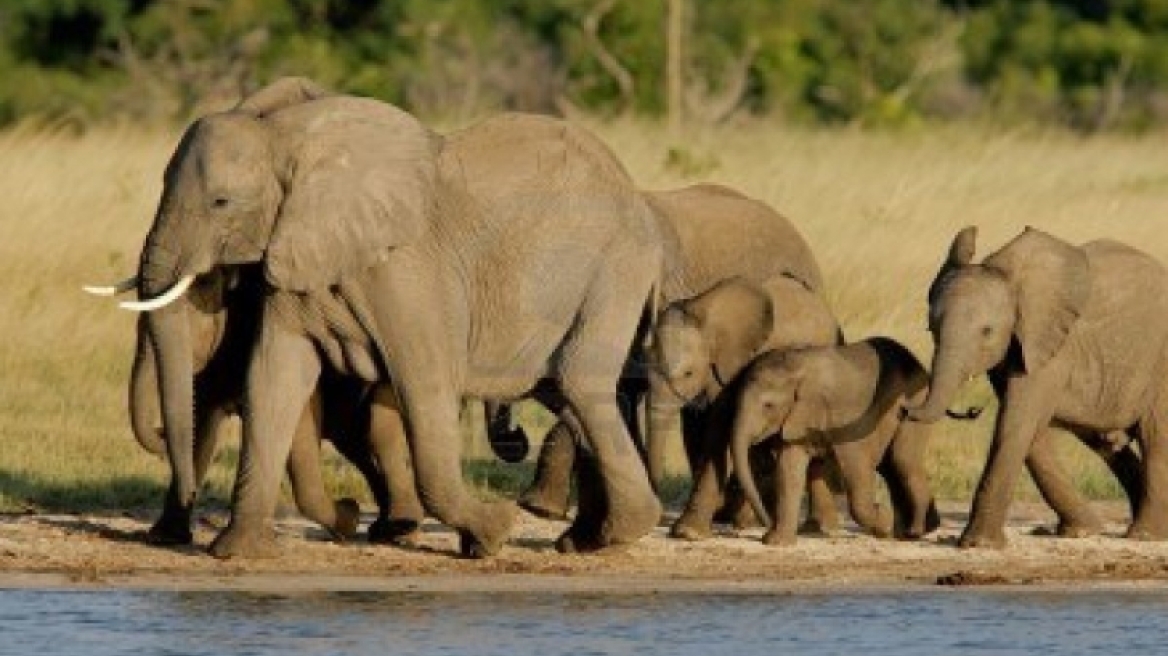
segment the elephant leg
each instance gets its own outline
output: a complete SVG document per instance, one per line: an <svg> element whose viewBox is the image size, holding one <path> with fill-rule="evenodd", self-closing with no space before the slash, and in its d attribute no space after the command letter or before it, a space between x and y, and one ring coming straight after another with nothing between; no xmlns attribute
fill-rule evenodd
<svg viewBox="0 0 1168 656"><path fill-rule="evenodd" d="M563 357L557 369L560 390L571 414L579 421L579 435L598 466L606 503L606 516L598 532L578 519L558 541L562 550L591 550L633 542L650 532L660 520L662 507L650 481L646 466L633 440L617 400L618 383L635 337L654 273L640 264L642 257L633 247L624 253L609 252L612 268L601 267L569 337L561 347ZM644 295L632 294L630 276L639 270L645 274Z"/></svg>
<svg viewBox="0 0 1168 656"><path fill-rule="evenodd" d="M875 501L875 481L876 471L866 444L862 441L851 442L834 446L834 453L840 466L845 484L850 514L860 527L875 537L884 538L892 535L893 519L890 510Z"/></svg>
<svg viewBox="0 0 1168 656"><path fill-rule="evenodd" d="M688 434L700 431L703 449L695 461L693 487L684 509L671 528L670 535L676 538L693 541L704 539L712 535L712 526L719 507L723 505L729 472L729 435L724 431L714 430L695 414L683 422L683 430L687 435L686 442L692 441Z"/></svg>
<svg viewBox="0 0 1168 656"><path fill-rule="evenodd" d="M810 458L806 474L806 491L808 499L808 515L806 520L799 528L800 533L811 535L829 535L839 530L840 524L834 493L830 486L828 473L829 461L824 457Z"/></svg>
<svg viewBox="0 0 1168 656"><path fill-rule="evenodd" d="M1125 535L1130 538L1140 540L1161 540L1168 539L1168 441L1168 419L1160 415L1168 405L1159 401L1152 416L1140 422L1138 429L1143 468L1143 495L1134 519Z"/></svg>
<svg viewBox="0 0 1168 656"><path fill-rule="evenodd" d="M1130 512L1133 519L1139 515L1145 492L1143 465L1142 460L1130 444L1126 444L1116 451L1103 456L1109 467L1124 489L1129 501Z"/></svg>
<svg viewBox="0 0 1168 656"><path fill-rule="evenodd" d="M899 423L883 460L881 472L889 489L894 511L897 537L905 539L918 539L940 527L940 518L929 483L925 465L928 443L932 425L907 421Z"/></svg>
<svg viewBox="0 0 1168 656"><path fill-rule="evenodd" d="M322 472L323 458L322 452L321 407L319 395L315 393L302 413L295 431L287 462L287 471L296 505L303 515L328 530L334 539L342 541L352 538L356 533L360 518L360 508L356 500L349 498L334 501L327 491Z"/></svg>
<svg viewBox="0 0 1168 656"><path fill-rule="evenodd" d="M1053 412L1052 404L1057 386L1034 380L1033 376L1021 376L1011 379L1006 388L991 444L988 460L974 497L970 520L958 542L961 548L982 547L1001 548L1006 545L1005 528L1009 503L1035 437L1049 425ZM1062 372L1054 371L1053 378Z"/></svg>
<svg viewBox="0 0 1168 656"><path fill-rule="evenodd" d="M211 545L210 552L217 558L274 556L277 551L274 539L273 521L280 490L281 474L287 461L301 413L287 412L288 408L305 408L319 379L321 367L317 352L312 342L303 336L290 331L267 312L248 371L241 454L233 496L231 521Z"/></svg>
<svg viewBox="0 0 1168 656"><path fill-rule="evenodd" d="M147 535L147 539L152 543L162 545L184 545L193 543L193 534L191 528L193 505L182 504L173 477L165 497L162 514L152 526ZM204 403L196 406L195 421L195 460L196 489L200 489L214 456L220 434L219 430L228 413L220 403ZM208 397L200 396L198 387L196 387L196 399Z"/></svg>
<svg viewBox="0 0 1168 656"><path fill-rule="evenodd" d="M1026 466L1044 500L1055 512L1059 519L1057 534L1064 537L1085 537L1099 534L1103 528L1103 524L1089 504L1080 494L1054 452L1054 428L1048 427L1038 431L1031 444L1025 459Z"/></svg>
<svg viewBox="0 0 1168 656"><path fill-rule="evenodd" d="M373 391L373 400L370 408L371 416L369 443L377 462L381 476L377 486L385 490L387 503L382 507L383 511L369 529L369 541L377 543L408 541L419 529L425 516L423 504L418 495L418 487L405 427L397 398L389 385L377 385Z"/></svg>
<svg viewBox="0 0 1168 656"><path fill-rule="evenodd" d="M577 444L567 424L562 420L554 425L545 438L537 461L535 477L532 483L520 496L519 505L532 514L546 519L567 520L570 508L571 484L572 473L576 465L576 456Z"/></svg>
<svg viewBox="0 0 1168 656"><path fill-rule="evenodd" d="M796 540L803 491L805 486L809 463L811 459L807 449L799 445L781 443L776 447L775 503L773 507L774 524L763 537L764 544L775 546L793 545Z"/></svg>

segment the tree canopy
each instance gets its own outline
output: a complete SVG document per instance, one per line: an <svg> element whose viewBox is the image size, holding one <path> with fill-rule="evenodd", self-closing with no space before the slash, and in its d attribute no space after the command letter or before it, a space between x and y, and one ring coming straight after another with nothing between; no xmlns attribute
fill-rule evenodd
<svg viewBox="0 0 1168 656"><path fill-rule="evenodd" d="M790 121L892 125L931 120L969 119L1058 122L1084 131L1143 128L1168 119L1168 3L1161 0L548 0L6 0L0 8L0 123L34 116L84 125L118 119L173 121L218 106L278 75L306 75L337 89L383 98L428 117L458 118L497 109L661 116L668 110L666 14L671 7L684 6L680 58L684 79L681 113L691 121L719 122L743 115L778 115Z"/></svg>

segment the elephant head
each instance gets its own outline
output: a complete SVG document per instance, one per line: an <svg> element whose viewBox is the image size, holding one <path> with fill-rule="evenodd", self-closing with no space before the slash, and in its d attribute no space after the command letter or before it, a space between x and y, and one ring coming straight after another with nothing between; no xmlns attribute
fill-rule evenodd
<svg viewBox="0 0 1168 656"><path fill-rule="evenodd" d="M774 321L772 301L765 291L743 279L735 278L720 283L699 296L670 304L661 312L655 325L650 356L650 410L647 440L649 467L652 480L659 483L663 476L665 450L670 440L680 441L680 409L686 405L712 401L749 361L771 335Z"/></svg>
<svg viewBox="0 0 1168 656"><path fill-rule="evenodd" d="M830 366L827 348L771 350L759 355L743 373L737 394L730 445L735 472L745 495L760 518L769 523L767 512L755 484L749 456L750 447L773 435L779 435L784 442L803 442L814 434L826 432L835 425L833 418L838 414L852 415L859 414L855 409L836 408L840 398L855 396L846 393L852 381L842 380L838 375L838 367Z"/></svg>
<svg viewBox="0 0 1168 656"><path fill-rule="evenodd" d="M268 286L301 295L335 286L343 276L373 264L391 248L416 238L426 227L439 140L408 114L377 101L331 95L307 80L292 78L278 81L240 102L234 109L197 119L186 131L167 165L161 199L141 253L136 285L141 301L122 303L128 309L149 312L143 323L155 361L168 451L181 504L190 505L196 493L193 460L193 348L189 313L195 310L186 294L197 282L222 267L261 262ZM111 294L128 285L95 290Z"/></svg>
<svg viewBox="0 0 1168 656"><path fill-rule="evenodd" d="M964 381L992 369L1016 352L1019 370L1031 373L1046 367L1062 347L1091 293L1087 259L1081 249L1030 227L980 264L972 264L977 230L970 226L956 235L946 259L929 290L929 327L935 343L929 394L919 406L908 408L908 418L929 423L944 416Z"/></svg>

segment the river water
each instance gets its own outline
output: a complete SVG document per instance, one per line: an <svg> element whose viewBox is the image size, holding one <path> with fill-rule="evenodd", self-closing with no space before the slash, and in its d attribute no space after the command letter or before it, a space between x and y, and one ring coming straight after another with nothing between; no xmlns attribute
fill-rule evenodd
<svg viewBox="0 0 1168 656"><path fill-rule="evenodd" d="M1168 654L1168 591L1057 591L965 589L868 593L636 595L370 592L293 594L283 595L233 592L0 590L0 655L104 656L117 654L398 655L402 654L535 655L667 654L678 656L721 654L875 655L1034 654L1068 656L1078 654Z"/></svg>

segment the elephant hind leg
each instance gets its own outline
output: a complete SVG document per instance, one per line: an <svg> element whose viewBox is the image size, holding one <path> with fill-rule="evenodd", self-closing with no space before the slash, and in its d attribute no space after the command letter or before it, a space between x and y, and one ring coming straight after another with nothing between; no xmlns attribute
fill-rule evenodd
<svg viewBox="0 0 1168 656"><path fill-rule="evenodd" d="M1160 410L1147 420L1141 421L1138 428L1143 469L1143 495L1133 522L1127 532L1127 537L1142 540L1161 540L1168 539L1168 417L1164 417L1159 414ZM1164 404L1159 404L1158 408L1165 408Z"/></svg>
<svg viewBox="0 0 1168 656"><path fill-rule="evenodd" d="M1087 502L1077 490L1054 453L1053 434L1055 429L1047 427L1040 430L1035 436L1025 460L1026 466L1043 498L1059 517L1058 534L1065 537L1083 537L1100 534L1103 527L1102 522Z"/></svg>
<svg viewBox="0 0 1168 656"><path fill-rule="evenodd" d="M304 516L316 522L329 531L334 538L344 540L352 538L356 533L360 518L360 507L354 499L344 499L334 502L327 492L322 473L323 457L321 446L320 402L319 395L314 395L309 405L305 408L298 423L287 461L287 470L296 504Z"/></svg>
<svg viewBox="0 0 1168 656"><path fill-rule="evenodd" d="M900 422L881 463L880 472L888 487L895 517L895 535L905 539L918 539L936 530L940 525L940 518L930 486L925 465L927 446L932 426L916 422Z"/></svg>
<svg viewBox="0 0 1168 656"><path fill-rule="evenodd" d="M577 444L567 424L562 420L555 424L545 438L538 457L534 479L531 485L524 491L519 500L520 507L537 516L548 519L567 520L570 507L571 483L572 472L577 468Z"/></svg>
<svg viewBox="0 0 1168 656"><path fill-rule="evenodd" d="M619 379L632 349L638 348L635 338L655 274L655 267L646 265L644 255L634 247L622 247L615 244L609 253L608 265L600 268L578 313L576 321L560 348L562 356L556 371L560 390L568 407L565 413L578 425L572 427L597 464L606 503L605 518L598 533L577 521L560 540L561 548L586 550L633 542L650 532L660 520L662 507L650 481L645 465L618 405L617 392Z"/></svg>
<svg viewBox="0 0 1168 656"><path fill-rule="evenodd" d="M836 507L835 496L829 480L831 463L829 457L816 457L811 459L807 467L806 482L808 505L807 519L799 529L800 533L811 535L829 535L838 531L840 527L839 515Z"/></svg>
<svg viewBox="0 0 1168 656"><path fill-rule="evenodd" d="M370 449L361 449L366 455L359 466L369 470L366 477L379 500L379 518L369 529L370 542L395 542L406 541L419 530L426 514L418 494L418 487L404 424L397 398L388 385L378 385L373 392L373 399L369 409L371 414L369 434L366 439ZM368 456L371 449L373 458Z"/></svg>

